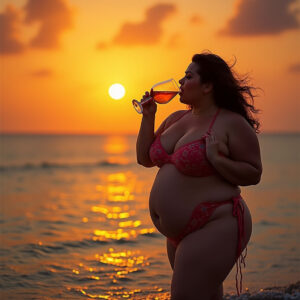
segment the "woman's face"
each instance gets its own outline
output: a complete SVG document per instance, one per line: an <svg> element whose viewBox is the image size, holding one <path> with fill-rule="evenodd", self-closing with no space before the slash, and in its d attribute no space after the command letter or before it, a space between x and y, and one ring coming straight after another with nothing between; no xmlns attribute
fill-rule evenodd
<svg viewBox="0 0 300 300"><path fill-rule="evenodd" d="M186 71L186 76L179 80L181 90L179 94L180 96L180 100L181 102L189 105L194 105L192 104L197 103L202 96L202 88L200 75L197 72L199 67L196 63L192 62L188 67Z"/></svg>

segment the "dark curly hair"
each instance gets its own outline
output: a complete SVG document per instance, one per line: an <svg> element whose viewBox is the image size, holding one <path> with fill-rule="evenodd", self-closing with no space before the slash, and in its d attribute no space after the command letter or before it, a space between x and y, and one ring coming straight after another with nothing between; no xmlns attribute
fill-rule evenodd
<svg viewBox="0 0 300 300"><path fill-rule="evenodd" d="M255 96L252 91L257 89L249 85L248 75L241 79L232 69L235 63L230 67L220 56L207 52L202 53L193 55L192 62L196 63L199 67L198 72L201 78L201 82L206 83L212 83L214 96L215 101L218 107L224 108L242 115L255 130L256 133L259 133L260 122L254 118L252 114L261 111L254 107L254 98Z"/></svg>

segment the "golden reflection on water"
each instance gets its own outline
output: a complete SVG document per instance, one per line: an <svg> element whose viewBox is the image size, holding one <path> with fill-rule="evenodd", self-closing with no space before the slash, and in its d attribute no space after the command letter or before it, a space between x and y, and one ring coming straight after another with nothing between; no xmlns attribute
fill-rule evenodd
<svg viewBox="0 0 300 300"><path fill-rule="evenodd" d="M134 197L131 190L131 187L127 186L121 186L123 185L116 186L112 185L108 185L107 188L107 197L109 201L114 202L126 202L134 200Z"/></svg>
<svg viewBox="0 0 300 300"><path fill-rule="evenodd" d="M82 294L87 296L91 298L105 299L109 299L110 296L106 295L94 295L87 293L82 289L80 290L82 293Z"/></svg>
<svg viewBox="0 0 300 300"><path fill-rule="evenodd" d="M129 150L129 146L128 141L125 137L119 136L108 136L103 146L103 149L106 153L111 154L122 154Z"/></svg>
<svg viewBox="0 0 300 300"><path fill-rule="evenodd" d="M144 295L145 296L139 296L137 295L142 294L142 290L140 289L135 289L128 291L117 291L123 287L118 288L113 291L108 292L109 295L98 295L89 293L82 289L80 289L80 292L84 295L94 299L108 299L110 300L126 298L144 300L169 300L170 298L170 294L168 293L158 293L162 291L162 289L155 286L152 291L158 294L156 296L152 295L148 296ZM114 298L117 296L119 298Z"/></svg>
<svg viewBox="0 0 300 300"><path fill-rule="evenodd" d="M109 287L107 291L98 294L94 292L94 293L88 291L88 287L84 287L76 289L82 294L91 298L100 299L119 299L124 298L137 299L148 299L148 297L142 297L145 290L139 289L125 289L125 287L119 284L119 281L131 277L133 273L139 272L144 270L144 268L150 265L147 256L142 255L139 250L135 250L131 251L129 250L117 251L113 248L109 248L107 252L101 254L97 254L93 257L104 267L96 268L90 268L81 263L79 265L79 270L72 270L76 275L80 274L80 269L82 270L82 273L89 272L95 273L88 277L89 279L98 280L103 280L108 279L107 285ZM164 290L156 286L151 288L151 292L156 294L157 297L150 299L169 299L162 296L166 294L159 294ZM101 271L101 277L94 274ZM110 286L110 284L114 284L114 286Z"/></svg>
<svg viewBox="0 0 300 300"><path fill-rule="evenodd" d="M162 293L163 289L156 286L154 286L152 290L152 295L148 296L147 295L143 295L143 290L139 289L134 289L127 291L122 291L123 287L116 287L110 291L107 292L108 295L99 294L99 295L86 292L84 289L79 289L82 294L94 299L107 299L111 300L127 298L131 299L156 300L168 300L170 299L170 295L168 292ZM117 297L119 298L114 298Z"/></svg>
<svg viewBox="0 0 300 300"><path fill-rule="evenodd" d="M106 219L111 220L121 220L116 224L118 224L118 228L114 230L95 229L94 234L93 241L105 241L109 239L116 240L126 239L126 240L135 238L139 235L150 234L156 231L154 228L143 228L135 230L142 225L142 220L124 220L136 215L136 210L129 210L129 206L125 205L121 207L119 206L107 206L101 205L103 206L92 206L91 210L96 213L100 213L105 215Z"/></svg>
<svg viewBox="0 0 300 300"><path fill-rule="evenodd" d="M139 250L133 251L128 250L119 252L115 252L114 248L109 248L108 253L104 253L103 255L96 254L95 256L98 261L104 264L108 264L120 267L127 267L124 271L128 273L133 271L137 271L139 269L137 268L132 268L140 265L142 267L149 265L147 261L148 258L142 255L138 255L141 253L140 252Z"/></svg>
<svg viewBox="0 0 300 300"><path fill-rule="evenodd" d="M139 227L141 225L141 221L140 220L134 221L133 221L129 220L131 221L119 222L119 227L123 228L130 227Z"/></svg>
<svg viewBox="0 0 300 300"><path fill-rule="evenodd" d="M127 240L134 239L139 235L144 235L151 234L155 232L155 228L145 228L138 230L130 229L132 230L125 230L121 228L119 228L115 230L103 230L95 229L94 232L93 241L99 241L116 240L120 240L122 239Z"/></svg>
<svg viewBox="0 0 300 300"><path fill-rule="evenodd" d="M88 293L86 293L83 289L79 290L85 295L91 298L108 299L114 299L109 297L114 296L121 296L123 298L130 298L137 293L139 293L142 291L139 289L135 289L131 291L126 291L110 293L112 295L95 295Z"/></svg>
<svg viewBox="0 0 300 300"><path fill-rule="evenodd" d="M127 177L125 173L120 173L122 172L118 173L109 174L107 177L108 182L123 183L125 183L127 181Z"/></svg>
<svg viewBox="0 0 300 300"><path fill-rule="evenodd" d="M125 165L129 163L129 160L125 155L129 148L129 144L127 138L120 136L108 136L105 142L104 143L103 148L104 152L108 154L108 162L114 164L116 163Z"/></svg>
<svg viewBox="0 0 300 300"><path fill-rule="evenodd" d="M138 214L135 208L134 195L136 180L132 173L117 172L119 173L113 173L106 175L102 180L108 184L100 185L96 187L97 191L101 192L101 199L105 199L105 204L95 205L91 207L91 211L98 214L104 215L105 219L104 220L100 216L99 220L103 220L105 224L109 224L110 227L117 226L117 229L105 228L95 228L93 232L94 235L92 239L95 241L120 240L122 239L127 240L135 239L139 235L145 235L154 233L155 229L153 227L149 228L143 228L143 221L139 219L131 219ZM120 205L110 205L119 201ZM121 202L125 202L127 203L122 205ZM109 223L105 221L106 219Z"/></svg>
<svg viewBox="0 0 300 300"><path fill-rule="evenodd" d="M85 217L81 219L83 223L92 222L89 224L95 224L92 220L98 220L96 227L93 228L92 241L132 240L136 240L138 236L152 234L157 230L145 219L139 210L141 206L136 200L135 196L136 190L136 175L130 172L117 172L119 173L101 174L101 185L96 186L97 193L100 193L100 201L90 206L90 210L93 216ZM94 287L83 286L76 288L78 292L88 298L101 299L147 299L147 294L158 296L150 299L165 299L161 288L157 287L137 289L131 286L123 286L119 283L129 280L132 280L135 276L139 276L138 272L142 272L150 264L147 256L141 254L139 249L134 250L124 249L121 251L117 251L113 248L109 248L106 252L96 254L92 258L96 260L96 267L94 262L92 268L80 262L72 271L75 276L85 278L92 281L96 281L101 290L97 291ZM120 151L111 147L109 151Z"/></svg>
<svg viewBox="0 0 300 300"><path fill-rule="evenodd" d="M137 234L135 230L133 230L129 232L124 232L123 229L119 229L111 231L103 230L94 230L94 234L95 236L93 238L94 241L105 241L108 239L118 240L125 239L135 238L137 235Z"/></svg>
<svg viewBox="0 0 300 300"><path fill-rule="evenodd" d="M128 211L129 207L128 205L124 205L123 207L116 206L112 207L106 206L101 205L103 206L94 206L90 209L94 212L99 212L105 215L107 219L123 219L128 218L131 216L135 215L136 212L134 210Z"/></svg>
<svg viewBox="0 0 300 300"><path fill-rule="evenodd" d="M109 182L105 185L98 185L96 186L96 190L102 193L105 198L110 202L127 202L132 201L135 199L134 195L135 183L129 182L128 184L128 179L125 173L115 173L117 174L112 174L108 175L106 179Z"/></svg>

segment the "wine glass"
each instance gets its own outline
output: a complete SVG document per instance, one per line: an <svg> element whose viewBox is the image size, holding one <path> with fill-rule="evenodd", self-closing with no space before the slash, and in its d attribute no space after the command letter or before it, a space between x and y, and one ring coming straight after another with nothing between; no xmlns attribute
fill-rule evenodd
<svg viewBox="0 0 300 300"><path fill-rule="evenodd" d="M168 79L170 80L163 81L156 84L151 88L150 96L141 101L140 102L136 100L132 100L132 103L136 111L140 114L143 112L143 105L153 99L156 103L163 104L165 104L169 102L178 94L180 90L175 80L173 79Z"/></svg>

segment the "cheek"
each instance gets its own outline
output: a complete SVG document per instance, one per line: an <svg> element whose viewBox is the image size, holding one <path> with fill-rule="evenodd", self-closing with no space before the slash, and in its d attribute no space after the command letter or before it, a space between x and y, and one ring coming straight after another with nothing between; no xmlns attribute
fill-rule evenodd
<svg viewBox="0 0 300 300"><path fill-rule="evenodd" d="M185 90L187 90L191 93L199 93L200 91L200 85L198 80L193 80L195 79L188 81L185 86Z"/></svg>
<svg viewBox="0 0 300 300"><path fill-rule="evenodd" d="M199 82L198 82L197 78L193 78L189 80L186 80L185 82L185 86L189 88L194 88L198 86L199 86Z"/></svg>

